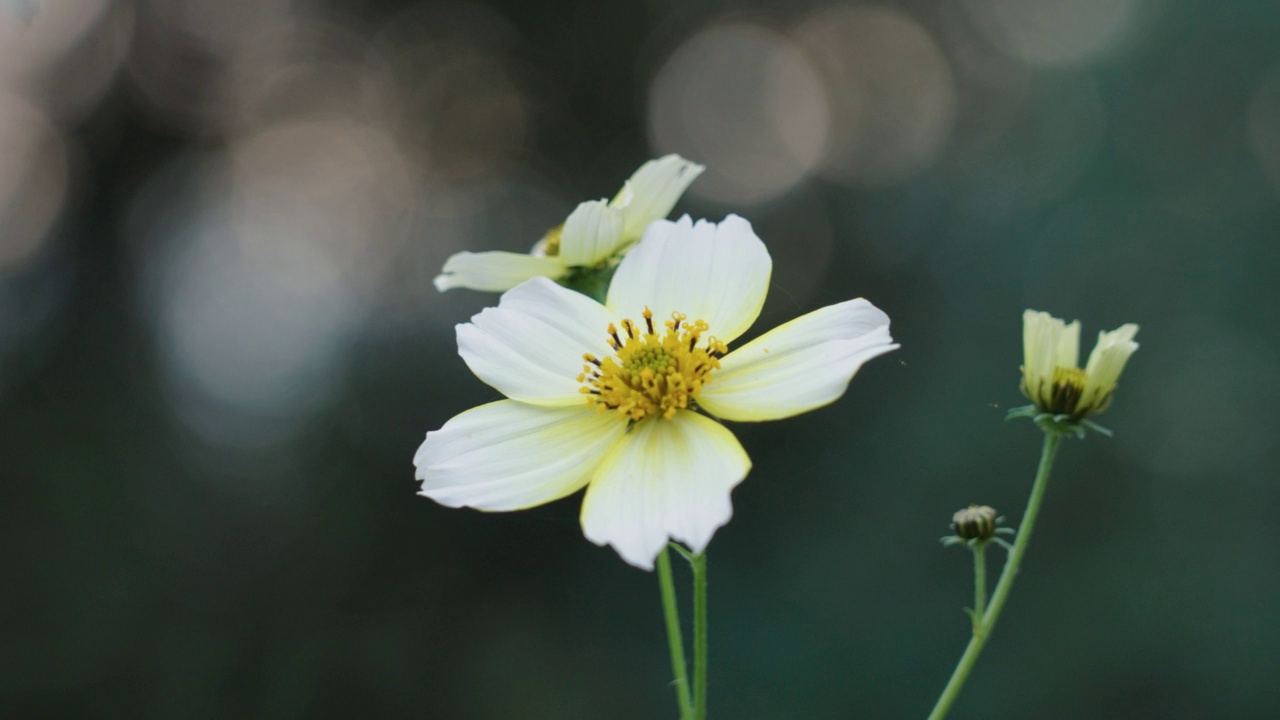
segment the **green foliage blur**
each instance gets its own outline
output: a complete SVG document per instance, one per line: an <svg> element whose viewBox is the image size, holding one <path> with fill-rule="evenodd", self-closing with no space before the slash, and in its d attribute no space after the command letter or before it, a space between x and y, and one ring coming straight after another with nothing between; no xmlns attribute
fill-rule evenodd
<svg viewBox="0 0 1280 720"><path fill-rule="evenodd" d="M968 639L972 568L966 551L939 544L956 509L991 504L1016 527L1035 469L1041 434L1031 423L1002 421L1018 394L1023 309L1083 321L1085 353L1097 332L1135 321L1140 344L1101 423L1116 436L1065 440L1018 586L952 717L993 719L1271 718L1280 714L1280 488L1271 411L1280 399L1280 52L1278 4L1179 0L858 3L288 2L44 2L28 23L0 12L0 569L0 716L16 718L428 718L446 720L647 720L676 717L656 579L582 539L577 497L508 515L446 509L416 495L411 457L424 435L461 411L497 398L457 357L453 329L497 296L430 287L445 257L458 250L526 250L582 200L607 196L645 159L676 151L709 167L675 211L718 220L731 211L748 218L775 258L773 289L754 333L829 303L864 296L889 313L900 350L866 365L837 404L785 422L734 426L755 467L733 496L735 516L710 545L711 714L718 718L924 718Z"/></svg>

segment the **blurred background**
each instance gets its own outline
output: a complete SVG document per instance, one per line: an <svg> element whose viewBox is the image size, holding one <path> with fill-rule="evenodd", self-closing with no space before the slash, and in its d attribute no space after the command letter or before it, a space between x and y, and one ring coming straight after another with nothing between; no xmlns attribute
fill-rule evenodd
<svg viewBox="0 0 1280 720"><path fill-rule="evenodd" d="M751 219L776 261L771 296L755 332L826 304L863 295L888 312L903 349L868 365L838 404L786 422L734 426L756 467L734 494L736 516L711 543L711 711L716 718L924 718L967 641L972 569L965 551L940 545L952 512L973 502L993 505L1018 523L1041 443L1033 425L1001 421L1018 396L1023 308L1083 320L1086 351L1098 331L1137 321L1141 345L1103 422L1117 434L1065 444L1019 584L953 718L1268 718L1280 715L1280 492L1273 410L1279 403L1280 5L1262 0L960 0L956 2L489 2L365 0L0 0L0 618L0 711L5 717L643 719L676 717L656 579L581 538L577 497L512 515L446 509L416 495L411 458L426 431L495 396L457 357L452 328L497 298L462 290L438 295L430 282L447 256L461 250L526 250L582 200L610 196L643 160L673 151L708 165L676 210L717 220L732 211Z"/></svg>

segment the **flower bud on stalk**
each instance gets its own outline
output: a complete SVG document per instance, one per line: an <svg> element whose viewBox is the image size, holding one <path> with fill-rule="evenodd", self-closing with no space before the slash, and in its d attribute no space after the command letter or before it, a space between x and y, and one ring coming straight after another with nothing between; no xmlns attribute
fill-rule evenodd
<svg viewBox="0 0 1280 720"><path fill-rule="evenodd" d="M966 540L988 540L995 535L997 527L997 512L989 506L972 505L967 508L957 511L953 516L952 527L958 536Z"/></svg>

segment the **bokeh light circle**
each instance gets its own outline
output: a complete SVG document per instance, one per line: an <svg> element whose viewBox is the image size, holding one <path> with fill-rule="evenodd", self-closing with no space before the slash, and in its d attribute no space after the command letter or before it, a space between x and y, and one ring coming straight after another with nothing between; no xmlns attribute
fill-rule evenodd
<svg viewBox="0 0 1280 720"><path fill-rule="evenodd" d="M914 19L892 8L839 6L823 9L804 19L793 33L820 72L827 89L830 111L830 136L822 166L823 175L860 185L883 186L902 182L932 164L950 135L956 111L956 89L949 63L929 34Z"/></svg>
<svg viewBox="0 0 1280 720"><path fill-rule="evenodd" d="M1248 121L1250 136L1255 154L1275 189L1280 192L1280 68L1269 73L1260 84L1249 106L1248 113Z"/></svg>
<svg viewBox="0 0 1280 720"><path fill-rule="evenodd" d="M5 149L0 154L0 275L18 270L37 254L47 238L51 226L61 210L67 190L69 174L66 149L61 135L40 110L18 97L0 92L0 148Z"/></svg>
<svg viewBox="0 0 1280 720"><path fill-rule="evenodd" d="M137 241L143 279L139 301L153 327L166 394L174 412L184 425L209 444L242 448L269 447L295 436L310 418L333 397L349 337L363 313L358 298L344 283L341 261L301 223L275 222L243 208L244 172L235 173L229 158L220 154L185 155L154 175L138 194L131 209L130 233Z"/></svg>
<svg viewBox="0 0 1280 720"><path fill-rule="evenodd" d="M706 173L690 188L690 193L723 203L750 204L765 202L787 192L815 171L827 147L828 111L826 92L816 70L789 38L763 26L737 23L712 26L699 32L678 48L657 72L649 92L649 131L657 155L675 152L708 165Z"/></svg>
<svg viewBox="0 0 1280 720"><path fill-rule="evenodd" d="M1115 48L1126 36L1134 24L1141 0L962 0L962 4L974 26L992 43L1011 56L1031 65L1044 66L1066 66L1084 64Z"/></svg>

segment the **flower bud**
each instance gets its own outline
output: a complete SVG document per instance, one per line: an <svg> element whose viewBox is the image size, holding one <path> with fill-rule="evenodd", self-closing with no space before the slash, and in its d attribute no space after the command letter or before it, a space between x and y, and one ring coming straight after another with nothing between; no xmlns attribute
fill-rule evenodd
<svg viewBox="0 0 1280 720"><path fill-rule="evenodd" d="M997 511L989 506L972 505L967 508L958 511L953 515L952 526L958 536L966 540L988 540L996 535L997 527Z"/></svg>

